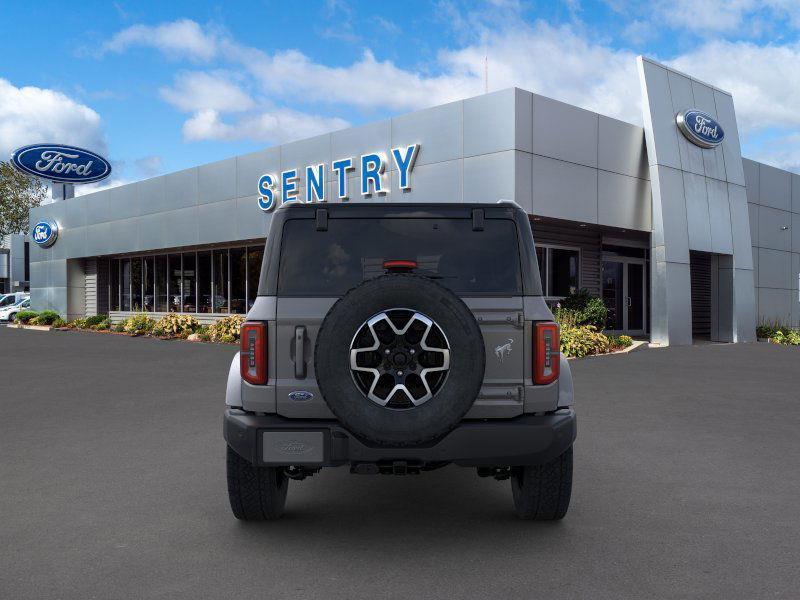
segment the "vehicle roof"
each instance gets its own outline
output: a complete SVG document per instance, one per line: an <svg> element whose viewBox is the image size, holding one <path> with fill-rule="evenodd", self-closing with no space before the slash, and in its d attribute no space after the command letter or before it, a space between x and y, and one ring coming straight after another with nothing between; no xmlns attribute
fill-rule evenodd
<svg viewBox="0 0 800 600"><path fill-rule="evenodd" d="M421 203L399 202L347 202L315 203L293 202L283 205L278 209L277 213L285 212L287 216L294 217L301 216L313 217L318 209L326 209L331 217L346 216L350 217L361 216L371 216L377 214L392 216L420 217L425 216L443 216L469 218L473 209L483 209L487 217L498 216L508 216L509 212L524 211L515 203L509 201L500 203L457 203L453 202Z"/></svg>

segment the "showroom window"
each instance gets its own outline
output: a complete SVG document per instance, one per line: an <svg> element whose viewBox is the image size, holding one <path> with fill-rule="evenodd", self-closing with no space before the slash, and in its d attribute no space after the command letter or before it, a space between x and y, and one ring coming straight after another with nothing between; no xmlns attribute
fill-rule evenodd
<svg viewBox="0 0 800 600"><path fill-rule="evenodd" d="M257 295L263 252L263 245L165 254L157 254L109 260L109 289L110 311L178 312L199 313L228 313L245 314L252 306Z"/></svg>
<svg viewBox="0 0 800 600"><path fill-rule="evenodd" d="M542 285L543 295L548 298L560 298L577 292L580 286L580 250L576 248L557 246L538 245L536 251Z"/></svg>

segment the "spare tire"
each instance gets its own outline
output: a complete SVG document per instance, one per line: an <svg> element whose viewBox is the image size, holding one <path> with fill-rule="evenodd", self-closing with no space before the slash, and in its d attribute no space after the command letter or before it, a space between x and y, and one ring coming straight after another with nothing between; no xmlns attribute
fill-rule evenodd
<svg viewBox="0 0 800 600"><path fill-rule="evenodd" d="M356 435L384 445L409 445L422 443L441 436L456 426L470 408L478 395L484 377L485 357L483 337L472 313L460 298L443 286L428 278L411 274L390 274L366 281L351 290L334 305L324 319L318 334L315 349L315 369L317 381L324 400L343 425Z"/></svg>

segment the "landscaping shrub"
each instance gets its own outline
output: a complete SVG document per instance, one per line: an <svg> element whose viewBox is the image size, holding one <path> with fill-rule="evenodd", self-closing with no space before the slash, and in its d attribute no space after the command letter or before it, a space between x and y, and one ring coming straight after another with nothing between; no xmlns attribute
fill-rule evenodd
<svg viewBox="0 0 800 600"><path fill-rule="evenodd" d="M101 314L90 316L82 320L85 328L94 328L95 326L108 320L107 315Z"/></svg>
<svg viewBox="0 0 800 600"><path fill-rule="evenodd" d="M788 329L790 330L777 330L771 337L772 341L779 344L790 345L800 345L800 331Z"/></svg>
<svg viewBox="0 0 800 600"><path fill-rule="evenodd" d="M766 338L775 343L787 345L800 345L800 331L793 329L789 326L777 321L772 322L763 322L757 326L756 332L758 338Z"/></svg>
<svg viewBox="0 0 800 600"><path fill-rule="evenodd" d="M169 314L164 316L156 322L152 329L153 335L164 337L186 337L197 330L200 326L199 321L193 315L175 314Z"/></svg>
<svg viewBox="0 0 800 600"><path fill-rule="evenodd" d="M610 345L614 348L625 348L629 347L633 344L633 340L630 336L624 335L617 336L609 336Z"/></svg>
<svg viewBox="0 0 800 600"><path fill-rule="evenodd" d="M197 333L198 337L201 341L208 342L212 341L211 338L210 327L205 325L201 325L195 333Z"/></svg>
<svg viewBox="0 0 800 600"><path fill-rule="evenodd" d="M25 310L23 311L19 311L15 316L15 320L20 323L25 324L29 323L33 318L37 317L39 313L37 311L29 310Z"/></svg>
<svg viewBox="0 0 800 600"><path fill-rule="evenodd" d="M561 309L565 309L576 316L578 325L592 325L599 330L604 329L608 315L608 310L604 303L600 298L592 296L586 288L583 288L577 292L564 297L559 303Z"/></svg>
<svg viewBox="0 0 800 600"><path fill-rule="evenodd" d="M153 329L155 322L143 313L138 313L124 320L123 331L131 335L141 335L150 333Z"/></svg>
<svg viewBox="0 0 800 600"><path fill-rule="evenodd" d="M51 325L58 320L63 321L58 313L54 311L50 310L46 310L40 312L29 321L30 324L37 325Z"/></svg>
<svg viewBox="0 0 800 600"><path fill-rule="evenodd" d="M63 327L67 324L65 320L59 317L60 318L55 319L51 324L54 328L59 328Z"/></svg>
<svg viewBox="0 0 800 600"><path fill-rule="evenodd" d="M592 325L582 325L573 327L562 327L560 333L560 349L563 354L569 357L581 358L585 356L606 353L611 350L611 346L609 338L600 332Z"/></svg>
<svg viewBox="0 0 800 600"><path fill-rule="evenodd" d="M233 343L240 339L240 329L242 324L245 320L243 316L237 315L232 315L221 319L208 328L211 341L218 342Z"/></svg>
<svg viewBox="0 0 800 600"><path fill-rule="evenodd" d="M104 331L112 329L112 324L109 318L103 315L105 317L100 321L91 326L91 329L98 331Z"/></svg>

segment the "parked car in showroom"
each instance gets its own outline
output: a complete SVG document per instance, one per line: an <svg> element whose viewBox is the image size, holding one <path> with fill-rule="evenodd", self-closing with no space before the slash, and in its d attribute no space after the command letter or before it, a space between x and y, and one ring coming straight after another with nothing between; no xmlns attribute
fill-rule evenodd
<svg viewBox="0 0 800 600"><path fill-rule="evenodd" d="M13 322L17 313L23 310L28 310L30 307L30 297L23 299L17 303L0 307L0 321L5 322Z"/></svg>
<svg viewBox="0 0 800 600"><path fill-rule="evenodd" d="M552 520L564 518L570 502L576 421L570 367L559 351L559 329L543 297L532 230L527 215L517 204L334 204L323 206L298 203L282 207L273 217L266 244L257 298L241 331L241 348L229 369L224 420L229 500L235 517L245 520L276 519L283 513L289 480L301 480L325 467L348 466L353 474L416 474L452 464L475 468L479 476L510 480L516 512L523 519Z"/></svg>

